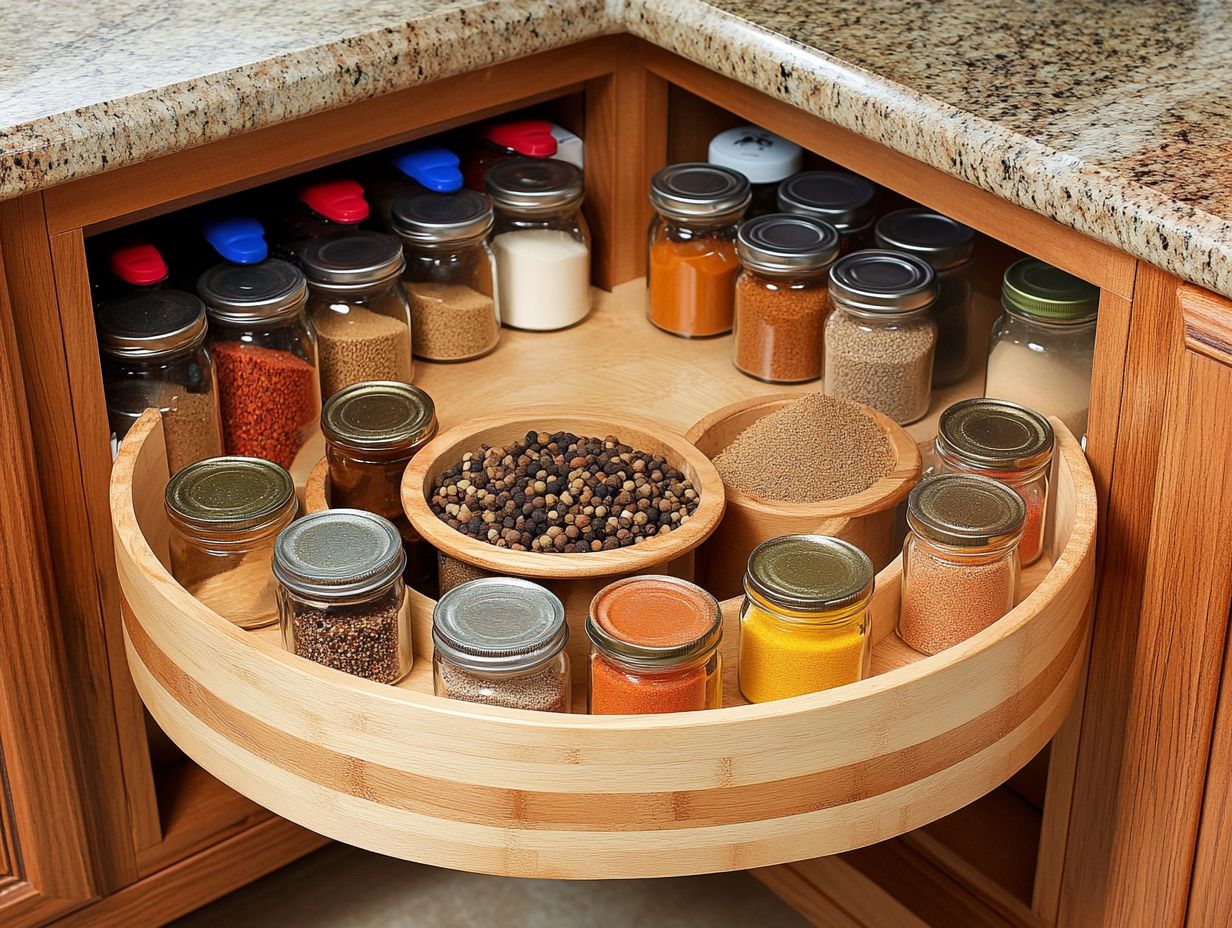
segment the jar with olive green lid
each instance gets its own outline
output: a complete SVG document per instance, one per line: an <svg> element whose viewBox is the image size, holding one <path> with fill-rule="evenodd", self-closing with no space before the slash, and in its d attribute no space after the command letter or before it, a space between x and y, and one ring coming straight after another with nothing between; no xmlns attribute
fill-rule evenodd
<svg viewBox="0 0 1232 928"><path fill-rule="evenodd" d="M857 682L868 673L871 627L868 610L875 583L873 566L867 555L846 541L823 535L788 535L762 542L750 555L744 581L745 597L740 614L739 684L742 694L751 702L766 702Z"/></svg>
<svg viewBox="0 0 1232 928"><path fill-rule="evenodd" d="M276 586L270 569L276 535L294 519L299 511L293 479L283 467L263 459L244 457L217 457L193 464L173 476L165 491L165 506L170 526L169 550L173 575L189 593L220 615L244 629L271 625L277 618Z"/></svg>

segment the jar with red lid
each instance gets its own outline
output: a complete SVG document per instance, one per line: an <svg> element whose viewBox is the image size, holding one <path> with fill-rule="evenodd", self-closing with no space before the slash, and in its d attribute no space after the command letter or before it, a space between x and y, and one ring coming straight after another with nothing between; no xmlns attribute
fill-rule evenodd
<svg viewBox="0 0 1232 928"><path fill-rule="evenodd" d="M551 123L544 120L521 120L491 124L482 131L480 140L471 147L464 159L465 186L478 191L484 191L486 170L493 164L511 157L551 158L556 155L558 146Z"/></svg>

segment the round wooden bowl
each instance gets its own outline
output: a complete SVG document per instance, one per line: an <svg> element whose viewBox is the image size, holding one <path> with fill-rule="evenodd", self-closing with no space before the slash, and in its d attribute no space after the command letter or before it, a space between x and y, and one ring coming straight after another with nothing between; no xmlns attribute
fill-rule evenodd
<svg viewBox="0 0 1232 928"><path fill-rule="evenodd" d="M921 458L916 443L900 425L873 408L862 407L890 441L895 461L890 473L859 494L818 503L793 503L764 499L724 485L726 509L723 521L698 552L697 581L721 599L742 595L742 581L749 555L759 543L785 534L825 534L841 538L864 550L878 572L897 556L902 540L897 527L897 509L921 476ZM697 422L685 437L712 460L742 432L759 419L800 399L800 394L777 394L737 402L719 409Z"/></svg>

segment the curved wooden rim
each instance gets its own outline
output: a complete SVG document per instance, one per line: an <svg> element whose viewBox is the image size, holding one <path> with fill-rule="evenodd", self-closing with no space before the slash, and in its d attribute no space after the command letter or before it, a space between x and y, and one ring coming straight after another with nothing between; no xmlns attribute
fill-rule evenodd
<svg viewBox="0 0 1232 928"><path fill-rule="evenodd" d="M305 481L303 498L304 512L308 514L324 511L330 508L328 480L329 474L329 466L327 457L322 457L314 466Z"/></svg>

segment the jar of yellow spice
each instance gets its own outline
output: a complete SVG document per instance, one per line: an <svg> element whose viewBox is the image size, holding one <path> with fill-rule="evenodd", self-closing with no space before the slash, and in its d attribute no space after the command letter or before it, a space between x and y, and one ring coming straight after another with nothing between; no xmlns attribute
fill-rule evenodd
<svg viewBox="0 0 1232 928"><path fill-rule="evenodd" d="M868 608L874 589L874 571L870 559L856 547L839 539L818 535L789 535L772 539L758 546L750 555L744 581L745 596L740 615L739 686L746 700L757 703L800 695L858 681L867 674L871 629Z"/></svg>

